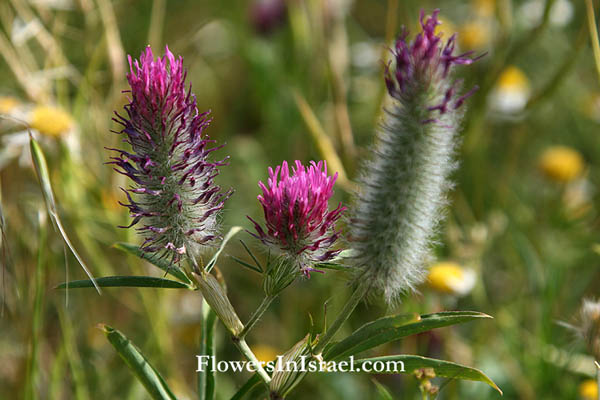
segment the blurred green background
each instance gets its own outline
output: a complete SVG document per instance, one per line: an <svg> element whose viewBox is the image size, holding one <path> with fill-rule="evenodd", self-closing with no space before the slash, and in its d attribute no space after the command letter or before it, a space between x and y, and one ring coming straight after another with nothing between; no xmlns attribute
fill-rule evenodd
<svg viewBox="0 0 600 400"><path fill-rule="evenodd" d="M0 121L0 169L3 220L0 337L0 399L145 399L147 395L97 327L102 322L121 330L141 348L181 399L195 399L195 355L198 351L201 297L197 292L148 289L106 289L101 297L91 290L60 291L53 287L66 280L86 277L46 217L43 199L29 156L27 133L20 121L30 125L46 153L60 213L71 239L96 276L147 274L163 276L158 270L111 247L117 241L140 242L132 230L117 229L129 220L118 187L126 182L105 164L110 154L103 147L121 146L110 115L125 104L127 53L136 58L148 43L158 55L166 43L175 54L182 55L201 110L212 109L213 123L206 133L226 147L217 154L232 157L217 182L236 191L223 212L224 231L234 225L251 226L245 215L260 218L257 181L266 179L268 166L287 160L325 159L348 177L339 181L334 200L351 204L352 181L360 171L360 160L367 155L385 97L382 68L389 57L387 50L403 24L415 31L420 9L440 8L444 35L458 31L460 51L488 52L475 66L457 70L467 89L478 83L480 89L468 102L458 170L445 223L429 263L451 262L475 275L475 285L459 293L432 281L393 310L379 304L361 304L342 331L346 333L375 318L392 312L481 311L496 318L422 334L378 349L373 354L408 353L447 359L484 370L503 390L505 399L587 399L594 367L581 342L557 321L575 323L582 298L600 296L598 230L600 138L600 82L590 40L586 2L571 0L455 0L425 1L397 0L215 1L3 0L0 4ZM312 323L322 327L325 301L332 316L350 294L344 275L331 271L294 284L273 304L247 340L262 359L282 353L303 337ZM379 399L373 377L401 399L421 398L412 376L371 376L336 373L309 375L290 399ZM231 301L244 322L263 298L260 277L224 257L219 267L226 280ZM439 399L497 399L501 396L482 383L443 381ZM245 374L218 374L219 399L227 399L249 377ZM224 360L241 358L219 325L217 332L218 355ZM231 241L226 253L247 259L239 242ZM241 236L264 256L258 244L244 232Z"/></svg>

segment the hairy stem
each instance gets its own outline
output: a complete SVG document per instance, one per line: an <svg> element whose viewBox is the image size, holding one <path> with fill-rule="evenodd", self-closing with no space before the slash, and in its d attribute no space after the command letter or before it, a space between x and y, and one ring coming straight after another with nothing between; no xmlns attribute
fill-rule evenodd
<svg viewBox="0 0 600 400"><path fill-rule="evenodd" d="M364 297L370 287L370 282L366 280L360 283L346 303L344 307L332 324L325 333L319 340L313 351L313 354L320 354L328 343L332 340L334 336L348 318L352 313L358 304Z"/></svg>
<svg viewBox="0 0 600 400"><path fill-rule="evenodd" d="M268 295L263 298L261 303L249 320L238 337L242 340L253 327L262 316L268 308L272 302L277 296L275 295Z"/></svg>

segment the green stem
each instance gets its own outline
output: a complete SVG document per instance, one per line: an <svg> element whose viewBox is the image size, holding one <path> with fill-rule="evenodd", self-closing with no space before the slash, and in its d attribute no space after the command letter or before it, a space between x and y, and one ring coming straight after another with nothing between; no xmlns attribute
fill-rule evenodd
<svg viewBox="0 0 600 400"><path fill-rule="evenodd" d="M332 340L334 336L337 332L350 316L358 304L364 297L367 291L370 287L370 283L365 280L360 283L346 303L344 307L333 323L319 340L317 344L313 350L313 354L320 354L328 343Z"/></svg>
<svg viewBox="0 0 600 400"><path fill-rule="evenodd" d="M526 109L529 109L541 101L549 97L558 87L576 63L578 54L580 53L586 43L586 37L587 29L585 25L584 25L579 32L574 45L570 54L566 56L563 63L547 83L535 94L527 101Z"/></svg>
<svg viewBox="0 0 600 400"><path fill-rule="evenodd" d="M590 38L592 46L596 67L599 76L600 78L600 41L598 37L597 27L596 26L594 8L592 0L586 0L586 11L587 15Z"/></svg>
<svg viewBox="0 0 600 400"><path fill-rule="evenodd" d="M255 365L257 372L263 380L267 385L271 382L271 378L262 366L243 338L240 339L234 338L234 342L235 344L241 352L249 361Z"/></svg>
<svg viewBox="0 0 600 400"><path fill-rule="evenodd" d="M25 399L29 400L36 398L36 392L38 376L38 350L40 341L42 338L43 314L43 306L45 271L45 265L46 261L45 256L46 238L46 225L44 216L40 218L38 246L38 255L35 273L33 317L32 332L30 346L30 351L26 369Z"/></svg>
<svg viewBox="0 0 600 400"><path fill-rule="evenodd" d="M215 312L213 311L205 300L203 300L202 307L202 322L201 343L200 354L215 357L214 339L214 335L217 317ZM215 371L211 371L207 369L199 373L198 378L198 395L200 400L213 400L215 397L216 382L215 381Z"/></svg>
<svg viewBox="0 0 600 400"><path fill-rule="evenodd" d="M267 295L253 314L243 329L239 336L240 339L244 338L247 334L261 317L268 308L272 302L277 296L275 295Z"/></svg>

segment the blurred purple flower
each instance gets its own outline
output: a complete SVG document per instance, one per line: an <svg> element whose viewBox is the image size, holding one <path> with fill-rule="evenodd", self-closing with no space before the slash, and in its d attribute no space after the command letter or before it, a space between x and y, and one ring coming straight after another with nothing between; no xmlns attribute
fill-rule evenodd
<svg viewBox="0 0 600 400"><path fill-rule="evenodd" d="M251 3L249 12L250 16L250 21L252 25L257 32L265 35L269 34L284 23L286 15L287 8L285 0L256 0Z"/></svg>
<svg viewBox="0 0 600 400"><path fill-rule="evenodd" d="M482 57L470 58L472 51L458 55L454 55L456 40L456 32L444 44L440 35L435 34L436 26L441 24L438 18L439 10L435 9L431 16L425 19L425 13L421 9L420 22L423 31L418 33L413 41L408 44L407 40L409 33L405 28L395 44L395 48L391 50L395 61L395 68L391 70L389 63L386 67L385 81L390 95L398 100L402 101L408 96L414 96L415 90L422 93L430 88L443 87L444 95L440 103L430 105L426 110L430 112L437 111L441 114L445 114L449 109L453 110L459 108L479 87L474 87L461 97L457 93L461 82L449 84L441 81L449 79L449 72L454 65L468 65ZM438 121L435 117L423 119L423 123Z"/></svg>
<svg viewBox="0 0 600 400"><path fill-rule="evenodd" d="M318 271L313 268L314 263L329 261L342 250L331 250L332 246L341 233L335 230L335 224L345 209L340 203L337 208L331 211L328 210L328 201L333 194L333 187L337 177L337 173L333 176L328 176L326 162L321 160L316 164L313 160L307 168L299 161L295 161L291 176L288 165L285 160L281 166L277 166L274 170L269 166L268 188L263 182L258 182L263 194L257 197L263 208L266 225L266 232L256 221L248 217L253 223L257 233L252 235L259 239L266 245L275 249L286 258L294 262L306 276L311 271Z"/></svg>
<svg viewBox="0 0 600 400"><path fill-rule="evenodd" d="M210 123L209 112L199 113L190 87L186 92L185 84L186 72L183 68L183 59L174 57L167 46L164 57L155 58L149 45L142 53L139 60L132 61L129 55L130 72L126 75L132 90L124 91L132 94L128 104L124 107L126 116L117 114L114 120L122 126L121 131L116 133L125 135L123 141L131 145L131 152L109 148L118 154L109 163L117 166L115 170L131 179L135 185L125 190L129 203L119 203L129 209L133 221L128 227L139 224L138 231L146 238L140 248L148 252L155 252L162 257L170 256L172 262L178 262L183 255L195 255L201 251L202 246L208 245L218 236L217 215L232 191L222 193L213 180L218 173L218 167L225 165L227 159L219 161L209 161L210 154L221 147L207 147L214 142L202 133Z"/></svg>

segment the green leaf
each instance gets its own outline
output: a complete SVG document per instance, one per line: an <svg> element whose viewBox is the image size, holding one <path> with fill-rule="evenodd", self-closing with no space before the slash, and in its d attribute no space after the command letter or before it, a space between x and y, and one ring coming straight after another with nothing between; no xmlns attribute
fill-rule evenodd
<svg viewBox="0 0 600 400"><path fill-rule="evenodd" d="M256 372L231 398L230 400L239 400L259 386L262 380Z"/></svg>
<svg viewBox="0 0 600 400"><path fill-rule="evenodd" d="M391 342L410 335L428 331L432 329L444 327L483 318L492 318L484 313L465 311L450 311L423 315L419 317L414 315L400 315L389 317L385 317L375 321L368 323L340 342L330 347L325 355L325 359L330 360L335 360L359 353L385 343Z"/></svg>
<svg viewBox="0 0 600 400"><path fill-rule="evenodd" d="M181 282L162 278L143 276L110 276L96 279L97 285L101 287L141 287L164 288L187 289L193 289L193 288ZM93 287L93 282L89 280L79 280L77 281L72 281L59 284L55 289L65 289L86 288Z"/></svg>
<svg viewBox="0 0 600 400"><path fill-rule="evenodd" d="M240 239L240 241L247 253L248 253L255 263L257 267L260 271L261 273L263 272L263 268L260 263L249 248L244 241Z"/></svg>
<svg viewBox="0 0 600 400"><path fill-rule="evenodd" d="M129 339L116 329L106 325L100 325L107 338L133 373L146 389L153 399L160 400L177 400L171 391L162 377L147 360L141 352Z"/></svg>
<svg viewBox="0 0 600 400"><path fill-rule="evenodd" d="M232 255L228 256L234 260L234 261L247 268L251 270L260 274L262 273L262 270L258 269L258 267L252 265L234 256L230 256Z"/></svg>
<svg viewBox="0 0 600 400"><path fill-rule="evenodd" d="M356 354L355 348L360 348L361 345L373 337L389 330L403 326L409 323L419 322L420 318L419 314L401 314L397 315L384 317L368 323L359 328L349 336L328 348L324 354L324 359L329 360L343 358L349 355Z"/></svg>
<svg viewBox="0 0 600 400"><path fill-rule="evenodd" d="M47 163L45 157L41 148L30 132L30 148L35 170L38 177L46 205L47 211L52 221L54 226L59 232L67 246L75 257L97 291L101 294L100 288L96 283L95 279L80 256L71 242L65 230L59 217L50 179Z"/></svg>
<svg viewBox="0 0 600 400"><path fill-rule="evenodd" d="M202 320L201 345L200 355L207 355L213 359L215 356L214 335L215 331L217 316L204 299L202 303L203 310ZM200 400L214 400L216 393L216 379L215 372L208 368L206 368L202 371L198 372L198 395Z"/></svg>
<svg viewBox="0 0 600 400"><path fill-rule="evenodd" d="M326 269L340 271L348 271L350 267L345 266L345 265L328 262L329 263L319 263L315 264L316 269L317 268Z"/></svg>
<svg viewBox="0 0 600 400"><path fill-rule="evenodd" d="M216 263L219 256L230 239L243 229L242 227L238 226L233 226L229 231L224 238L219 248L206 266L205 269L207 273L210 272Z"/></svg>
<svg viewBox="0 0 600 400"><path fill-rule="evenodd" d="M159 258L149 253L142 251L139 246L127 243L120 242L113 245L113 247L125 252L136 256L145 260L169 274L179 279L187 284L191 286L192 284L191 280L187 277L183 271L177 267L163 259L159 259Z"/></svg>
<svg viewBox="0 0 600 400"><path fill-rule="evenodd" d="M423 368L432 368L437 376L453 379L458 379L485 382L501 394L503 393L496 384L486 375L480 370L451 362L412 355L392 355L388 356L377 357L355 360L354 364L355 370L359 367L364 370L365 363L369 362L369 369L373 369L374 363L379 361L384 363L388 362L399 361L403 362L403 372L398 365L398 372L401 373L411 374L416 370ZM382 371L363 371L365 372L381 374L389 374L394 373L393 368L385 366Z"/></svg>

